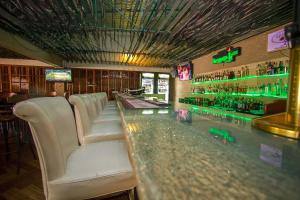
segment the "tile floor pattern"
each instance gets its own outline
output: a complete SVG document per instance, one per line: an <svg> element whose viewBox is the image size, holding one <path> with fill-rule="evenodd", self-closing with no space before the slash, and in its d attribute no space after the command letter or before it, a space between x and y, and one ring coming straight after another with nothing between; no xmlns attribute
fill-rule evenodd
<svg viewBox="0 0 300 200"><path fill-rule="evenodd" d="M34 160L33 156L28 145L24 145L23 150L21 168L19 176L16 172L17 172L16 156L12 154L9 162L5 161L3 153L4 147L2 143L3 139L0 135L0 196L0 200L44 200L45 198L43 194L42 179L38 160ZM127 193L123 193L112 197L104 198L106 200L129 200ZM104 199L102 198L96 198L99 199Z"/></svg>

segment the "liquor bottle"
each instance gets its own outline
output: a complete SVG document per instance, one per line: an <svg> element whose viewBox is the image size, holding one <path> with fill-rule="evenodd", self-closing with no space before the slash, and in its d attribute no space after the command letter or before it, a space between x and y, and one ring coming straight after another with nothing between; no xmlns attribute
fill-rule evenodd
<svg viewBox="0 0 300 200"><path fill-rule="evenodd" d="M285 60L284 69L284 73L289 73L289 60Z"/></svg>
<svg viewBox="0 0 300 200"><path fill-rule="evenodd" d="M265 74L272 75L274 73L274 69L272 64L270 61L267 65L267 72L266 70L267 73Z"/></svg>
<svg viewBox="0 0 300 200"><path fill-rule="evenodd" d="M245 66L245 74L246 72L245 76L249 76L249 70L248 66Z"/></svg>
<svg viewBox="0 0 300 200"><path fill-rule="evenodd" d="M276 74L277 72L277 63L275 62L273 62L271 63L273 67L272 68L272 74Z"/></svg>
<svg viewBox="0 0 300 200"><path fill-rule="evenodd" d="M230 71L228 77L228 79L234 79L235 77L235 73L232 71Z"/></svg>
<svg viewBox="0 0 300 200"><path fill-rule="evenodd" d="M241 72L242 71L238 70L236 76L236 78L240 78L241 76Z"/></svg>
<svg viewBox="0 0 300 200"><path fill-rule="evenodd" d="M239 90L239 85L240 84L236 83L234 89L234 93L236 93L237 94Z"/></svg>
<svg viewBox="0 0 300 200"><path fill-rule="evenodd" d="M260 115L264 115L265 113L265 104L261 101L260 100L259 107L259 113Z"/></svg>
<svg viewBox="0 0 300 200"><path fill-rule="evenodd" d="M278 74L284 74L285 72L284 73L284 68L283 61L280 61L278 67L278 72L279 70Z"/></svg>
<svg viewBox="0 0 300 200"><path fill-rule="evenodd" d="M281 96L282 92L283 80L281 79L279 79L276 86L276 96Z"/></svg>
<svg viewBox="0 0 300 200"><path fill-rule="evenodd" d="M262 84L259 88L259 94L263 95L265 92L265 84Z"/></svg>
<svg viewBox="0 0 300 200"><path fill-rule="evenodd" d="M227 80L228 78L228 74L227 70L224 70L223 75L223 80Z"/></svg>
<svg viewBox="0 0 300 200"><path fill-rule="evenodd" d="M287 96L288 94L288 85L289 84L285 83L283 89L283 96Z"/></svg>
<svg viewBox="0 0 300 200"><path fill-rule="evenodd" d="M259 76L261 75L261 65L259 63L256 68L256 75Z"/></svg>
<svg viewBox="0 0 300 200"><path fill-rule="evenodd" d="M272 84L271 85L271 95L276 95L277 91L277 82L276 82Z"/></svg>
<svg viewBox="0 0 300 200"><path fill-rule="evenodd" d="M266 75L267 74L267 70L268 62L267 62L263 65L261 65L262 69L262 71L261 75Z"/></svg>
<svg viewBox="0 0 300 200"><path fill-rule="evenodd" d="M241 77L245 77L245 69L246 68L242 67L241 72Z"/></svg>
<svg viewBox="0 0 300 200"><path fill-rule="evenodd" d="M279 74L279 70L280 72L279 67L279 66L277 62L273 62L272 66L273 64L273 74Z"/></svg>
<svg viewBox="0 0 300 200"><path fill-rule="evenodd" d="M269 91L268 84L265 84L264 87L264 95L268 95Z"/></svg>
<svg viewBox="0 0 300 200"><path fill-rule="evenodd" d="M236 111L238 112L242 112L243 110L243 105L244 107L242 100L242 98L241 98L237 100L237 107Z"/></svg>
<svg viewBox="0 0 300 200"><path fill-rule="evenodd" d="M269 83L267 84L268 90L268 94L265 95L272 95L273 93L274 88L273 90L273 84Z"/></svg>

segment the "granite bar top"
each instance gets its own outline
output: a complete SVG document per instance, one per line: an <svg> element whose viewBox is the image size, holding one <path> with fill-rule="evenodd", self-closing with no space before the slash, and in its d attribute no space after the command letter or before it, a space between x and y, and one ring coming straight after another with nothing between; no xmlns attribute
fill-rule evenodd
<svg viewBox="0 0 300 200"><path fill-rule="evenodd" d="M160 108L162 106L169 105L165 103L156 102L142 99L129 95L123 94L119 94L117 95L122 102L124 107L128 109L135 109L146 108L144 109L151 108Z"/></svg>
<svg viewBox="0 0 300 200"><path fill-rule="evenodd" d="M272 135L251 127L251 120L246 120L225 115L220 112L211 112L195 109L191 106L181 104L177 104L166 109L146 109L132 110L126 109L118 102L127 132L130 148L138 178L138 189L140 198L144 200L205 199L292 199L300 199L300 146L298 141Z"/></svg>

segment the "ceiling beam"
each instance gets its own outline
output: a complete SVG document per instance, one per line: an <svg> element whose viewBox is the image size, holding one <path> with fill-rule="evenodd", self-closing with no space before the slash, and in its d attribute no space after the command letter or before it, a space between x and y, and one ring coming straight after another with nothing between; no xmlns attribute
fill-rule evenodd
<svg viewBox="0 0 300 200"><path fill-rule="evenodd" d="M2 29L0 29L0 46L20 54L25 56L31 58L56 66L62 66L62 63L63 59L57 55L51 54L25 40L16 35L7 32Z"/></svg>
<svg viewBox="0 0 300 200"><path fill-rule="evenodd" d="M165 67L143 67L139 66L131 65L105 64L84 63L70 62L66 62L65 65L65 67L70 68L76 68L93 69L97 69L116 70L132 71L151 72L156 72L167 73L171 73L172 69L173 68Z"/></svg>
<svg viewBox="0 0 300 200"><path fill-rule="evenodd" d="M29 66L38 66L49 67L53 66L53 65L42 62L37 60L26 59L22 59L6 58L0 58L0 65L12 65Z"/></svg>

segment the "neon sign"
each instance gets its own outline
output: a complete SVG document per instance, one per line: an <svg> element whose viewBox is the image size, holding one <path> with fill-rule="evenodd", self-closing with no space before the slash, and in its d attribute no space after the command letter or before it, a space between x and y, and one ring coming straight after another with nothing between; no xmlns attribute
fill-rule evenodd
<svg viewBox="0 0 300 200"><path fill-rule="evenodd" d="M228 47L227 49L219 52L218 53L217 55L213 56L212 64L213 62L213 64L228 63L235 61L236 56L239 56L241 53L241 48L239 47L234 48L232 47Z"/></svg>

